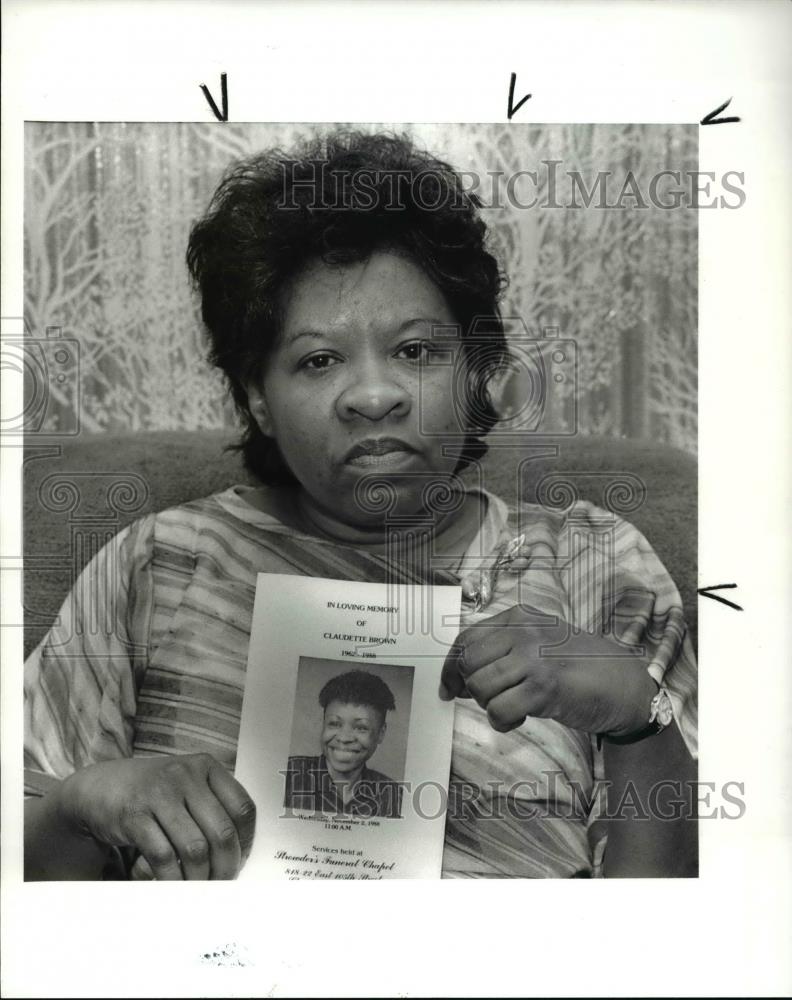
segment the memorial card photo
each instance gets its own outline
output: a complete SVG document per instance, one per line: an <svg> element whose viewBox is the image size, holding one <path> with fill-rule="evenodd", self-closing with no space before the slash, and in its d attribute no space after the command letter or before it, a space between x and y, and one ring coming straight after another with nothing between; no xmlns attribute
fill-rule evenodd
<svg viewBox="0 0 792 1000"><path fill-rule="evenodd" d="M360 666L353 662L301 657L297 677L290 754L285 775L284 807L289 808L366 817L400 818L414 667L393 665Z"/></svg>

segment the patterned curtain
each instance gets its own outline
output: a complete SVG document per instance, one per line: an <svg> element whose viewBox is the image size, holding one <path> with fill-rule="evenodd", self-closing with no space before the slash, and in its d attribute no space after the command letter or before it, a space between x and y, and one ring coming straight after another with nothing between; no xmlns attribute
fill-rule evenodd
<svg viewBox="0 0 792 1000"><path fill-rule="evenodd" d="M420 145L461 169L484 201L492 242L510 278L503 314L521 318L536 336L549 328L576 346L577 380L563 389L576 395L579 432L666 442L696 452L697 365L697 219L688 194L677 209L662 209L645 197L653 177L663 170L692 171L699 165L695 126L589 125L388 125L364 127L410 132ZM53 380L46 419L52 429L71 421L77 407L83 430L91 432L219 428L233 419L219 376L207 366L196 302L188 286L184 258L189 226L205 209L218 180L231 160L267 146L288 146L299 137L324 131L322 125L27 123L26 134L25 274L26 320L33 337L55 327L80 345L79 392L70 395ZM571 196L569 176L576 171L589 190L598 172L606 172L608 204L619 199L627 173L633 175L639 195L622 197L620 208L598 207L599 195L585 208L580 192ZM568 421L569 403L558 390L557 420ZM507 182L521 171L535 172L535 187L524 172L508 194ZM534 196L538 207L520 208Z"/></svg>

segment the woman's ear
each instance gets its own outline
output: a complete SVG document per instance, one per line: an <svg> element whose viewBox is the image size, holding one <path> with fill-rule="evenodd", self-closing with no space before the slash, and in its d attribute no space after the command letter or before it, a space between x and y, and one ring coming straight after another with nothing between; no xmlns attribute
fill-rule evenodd
<svg viewBox="0 0 792 1000"><path fill-rule="evenodd" d="M264 393L259 387L251 386L247 386L248 405L248 409L256 422L262 434L270 437L274 436L271 417Z"/></svg>

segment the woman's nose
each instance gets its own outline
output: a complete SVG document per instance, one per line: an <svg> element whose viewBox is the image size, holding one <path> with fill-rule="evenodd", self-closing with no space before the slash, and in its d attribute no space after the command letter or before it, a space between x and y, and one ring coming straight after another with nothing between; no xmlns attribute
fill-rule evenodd
<svg viewBox="0 0 792 1000"><path fill-rule="evenodd" d="M384 368L371 366L351 374L350 381L338 398L337 409L342 419L347 420L362 416L371 421L377 421L389 416L404 416L409 412L412 401L411 396L407 389L394 380Z"/></svg>

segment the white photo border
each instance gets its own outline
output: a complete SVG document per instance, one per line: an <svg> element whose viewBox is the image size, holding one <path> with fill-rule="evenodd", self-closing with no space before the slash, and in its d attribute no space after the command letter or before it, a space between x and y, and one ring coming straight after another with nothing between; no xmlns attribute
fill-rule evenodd
<svg viewBox="0 0 792 1000"><path fill-rule="evenodd" d="M782 2L637 3L244 3L7 0L3 8L2 316L22 316L23 121L28 120L211 121L200 83L219 96L220 74L227 71L230 117L236 121L505 121L510 73L517 72L516 96L532 93L514 122L696 122L728 99L740 122L700 129L700 170L745 172L746 203L738 210L700 210L699 586L735 581L742 614L702 598L700 611L701 781L744 781L746 812L740 821L701 821L700 877L695 880L592 882L282 883L259 888L234 884L24 884L21 880L21 628L2 629L2 778L3 986L6 996L592 995L756 995L789 993L790 881L792 823L789 534L790 272L790 47L792 7ZM5 621L21 621L21 450L3 441L2 612ZM344 905L361 924L353 966L338 961L325 916ZM12 405L22 390L5 371L3 390Z"/></svg>

